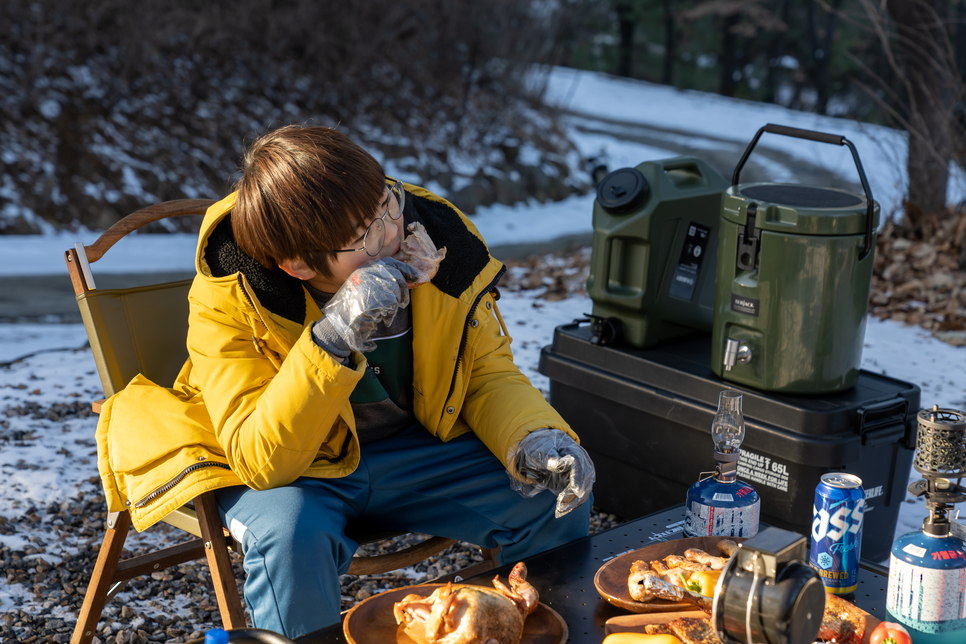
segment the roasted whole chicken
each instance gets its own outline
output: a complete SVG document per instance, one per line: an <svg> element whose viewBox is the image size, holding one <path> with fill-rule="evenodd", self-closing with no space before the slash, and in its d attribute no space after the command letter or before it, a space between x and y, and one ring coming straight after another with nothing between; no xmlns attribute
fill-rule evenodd
<svg viewBox="0 0 966 644"><path fill-rule="evenodd" d="M428 597L411 594L394 604L394 616L401 629L418 644L518 644L522 637L525 619L536 609L539 599L537 591L526 581L527 569L523 562L518 562L508 576L509 588L496 577L493 581L494 589L476 586L448 584L437 589Z"/></svg>

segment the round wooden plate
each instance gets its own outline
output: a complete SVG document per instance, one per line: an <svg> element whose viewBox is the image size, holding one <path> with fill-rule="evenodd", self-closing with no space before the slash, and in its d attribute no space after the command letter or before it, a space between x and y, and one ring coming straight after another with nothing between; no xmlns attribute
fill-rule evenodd
<svg viewBox="0 0 966 644"><path fill-rule="evenodd" d="M687 602L675 602L659 599L646 602L639 602L631 599L627 583L632 563L638 560L648 562L661 559L672 554L682 555L689 548L697 548L716 556L721 556L715 544L724 539L730 539L738 543L744 542L744 538L714 537L693 537L661 542L617 556L604 564L596 573L594 583L602 598L614 605L636 613L646 613L694 610L694 604Z"/></svg>
<svg viewBox="0 0 966 644"><path fill-rule="evenodd" d="M416 644L398 627L393 614L393 605L411 593L427 597L443 584L425 584L390 590L370 597L355 605L347 614L343 624L344 633L349 644L370 644L374 642L404 644ZM526 619L520 644L564 644L570 635L565 621L558 613L543 603L539 603L537 609ZM454 584L454 588L459 588L461 584Z"/></svg>

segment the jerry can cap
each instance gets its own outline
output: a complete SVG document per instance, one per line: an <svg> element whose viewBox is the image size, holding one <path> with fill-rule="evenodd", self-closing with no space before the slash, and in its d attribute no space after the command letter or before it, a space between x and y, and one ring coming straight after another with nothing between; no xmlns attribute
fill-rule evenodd
<svg viewBox="0 0 966 644"><path fill-rule="evenodd" d="M597 197L598 202L605 211L610 214L622 214L632 211L646 200L649 194L649 186L643 174L635 168L628 167L616 170L608 174L598 186Z"/></svg>

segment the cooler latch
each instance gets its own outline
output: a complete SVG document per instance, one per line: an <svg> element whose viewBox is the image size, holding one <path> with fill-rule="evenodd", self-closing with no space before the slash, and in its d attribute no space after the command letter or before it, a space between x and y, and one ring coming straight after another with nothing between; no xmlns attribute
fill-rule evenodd
<svg viewBox="0 0 966 644"><path fill-rule="evenodd" d="M755 226L756 222L757 204L753 203L748 206L746 213L746 223L743 231L738 234L738 247L736 257L736 264L739 269L744 270L754 270L757 263L759 244L758 230Z"/></svg>

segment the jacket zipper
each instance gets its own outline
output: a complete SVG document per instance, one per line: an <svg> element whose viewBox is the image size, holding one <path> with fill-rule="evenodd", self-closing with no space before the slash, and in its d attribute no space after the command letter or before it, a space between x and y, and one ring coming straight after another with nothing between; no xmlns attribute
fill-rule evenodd
<svg viewBox="0 0 966 644"><path fill-rule="evenodd" d="M267 330L269 329L254 304L252 297L248 294L244 284L242 273L239 272L237 278L241 290L250 306L251 306L263 327ZM257 341L255 346L258 346Z"/></svg>
<svg viewBox="0 0 966 644"><path fill-rule="evenodd" d="M338 456L334 457L326 457L318 456L311 462L314 464L320 461L324 460L334 464L340 462L347 456L349 448L351 436L351 432L348 433ZM243 282L243 277L240 272L237 277L240 288L249 304L253 309L262 325L268 330L267 324L265 323L254 304L250 295L248 294ZM263 353L260 342L254 336L252 338L259 353Z"/></svg>
<svg viewBox="0 0 966 644"><path fill-rule="evenodd" d="M134 508L143 508L178 485L188 474L197 470L208 467L218 467L230 470L229 465L213 461L207 461L190 465L169 481L153 491L143 498L134 504ZM237 279L240 289L248 303L252 308L264 328L268 331L268 327L262 319L251 297L244 286L243 277L239 272ZM257 348L261 353L261 348L257 339L253 337Z"/></svg>
<svg viewBox="0 0 966 644"><path fill-rule="evenodd" d="M488 292L495 288L497 284L507 270L505 265L503 265L493 280L484 288L481 291L475 299L467 315L464 325L456 362L449 390L444 402L448 402L454 391L458 372L468 338L469 327L479 303Z"/></svg>
<svg viewBox="0 0 966 644"><path fill-rule="evenodd" d="M190 465L169 481L153 491L143 498L134 504L135 509L144 507L172 489L177 485L190 473L203 468L210 467L218 467L224 469L230 470L230 465L213 461L207 461Z"/></svg>

